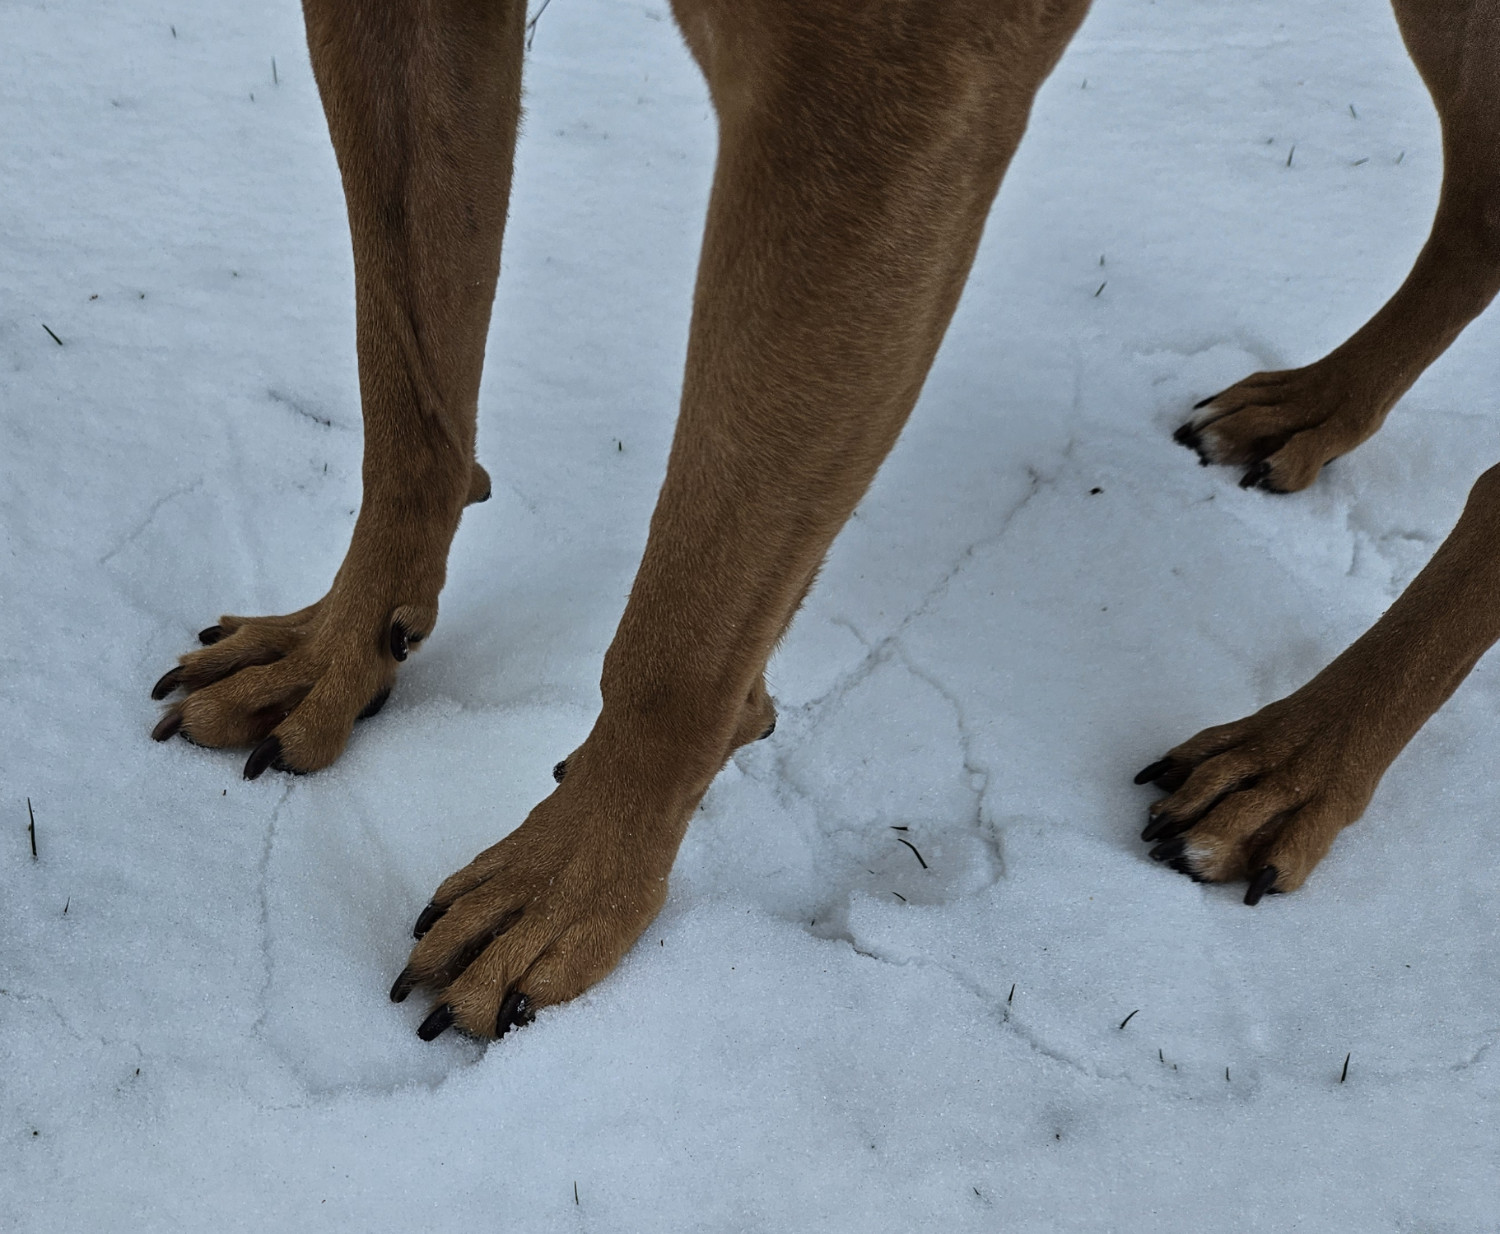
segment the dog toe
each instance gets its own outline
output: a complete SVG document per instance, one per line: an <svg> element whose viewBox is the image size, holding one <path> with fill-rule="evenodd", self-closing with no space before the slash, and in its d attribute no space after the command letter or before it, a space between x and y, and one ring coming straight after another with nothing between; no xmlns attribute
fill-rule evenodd
<svg viewBox="0 0 1500 1234"><path fill-rule="evenodd" d="M1318 701L1292 696L1238 723L1210 728L1143 770L1140 781L1161 784L1170 774L1175 779L1167 795L1152 804L1141 839L1153 845L1147 855L1153 860L1203 882L1249 882L1245 903L1256 904L1267 894L1296 890L1326 854L1340 830L1357 819L1373 788L1359 759L1350 756L1352 729L1331 722Z"/></svg>

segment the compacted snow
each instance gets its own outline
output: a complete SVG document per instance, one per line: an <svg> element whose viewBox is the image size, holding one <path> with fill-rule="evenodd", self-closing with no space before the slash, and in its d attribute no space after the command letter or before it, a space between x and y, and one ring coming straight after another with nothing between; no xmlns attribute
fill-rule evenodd
<svg viewBox="0 0 1500 1234"><path fill-rule="evenodd" d="M661 1L553 0L536 26L516 190L481 402L480 452L496 496L464 517L437 632L331 771L243 782L243 754L151 743L150 684L219 612L282 612L320 596L341 557L360 493L351 268L339 186L292 0L247 5L11 0L0 9L0 390L5 646L0 652L0 1228L19 1231L284 1230L1494 1231L1500 1228L1500 909L1493 894L1500 664L1486 663L1407 751L1305 890L1244 909L1241 888L1201 887L1146 860L1136 769L1205 725L1242 716L1303 682L1384 610L1450 528L1473 479L1500 456L1495 318L1475 325L1401 403L1380 435L1295 498L1247 492L1170 441L1191 403L1253 370L1306 363L1343 339L1395 289L1426 233L1441 171L1437 121L1380 0L1102 1L1043 92L960 310L914 417L770 670L781 726L724 770L686 837L665 912L614 976L495 1046L414 1036L425 1005L386 1001L416 914L438 880L517 824L593 720L599 666L638 559L672 427L715 130L703 88Z"/></svg>

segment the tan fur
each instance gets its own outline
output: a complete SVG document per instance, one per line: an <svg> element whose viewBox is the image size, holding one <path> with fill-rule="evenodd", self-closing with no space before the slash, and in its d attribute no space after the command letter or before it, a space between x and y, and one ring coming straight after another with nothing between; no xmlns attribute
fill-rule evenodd
<svg viewBox="0 0 1500 1234"><path fill-rule="evenodd" d="M1443 134L1444 180L1433 228L1410 274L1389 302L1346 342L1315 364L1297 370L1254 374L1194 410L1200 412L1179 432L1178 440L1197 448L1205 461L1248 466L1243 483L1285 493L1308 487L1326 463L1355 447L1378 430L1392 406L1500 290L1500 165L1492 151L1500 126L1500 11L1490 0L1399 0L1394 6L1403 37L1437 107Z"/></svg>
<svg viewBox="0 0 1500 1234"><path fill-rule="evenodd" d="M957 302L999 182L1023 132L1034 95L1084 15L1088 0L674 0L678 22L708 81L720 127L720 153L707 217L678 426L643 560L602 674L603 709L589 737L558 769L559 787L511 834L442 884L418 922L419 941L391 996L425 986L439 998L422 1035L456 1024L477 1036L498 1035L542 1006L571 998L611 970L659 910L689 816L732 750L775 725L761 672L836 536L903 427ZM156 729L213 745L255 745L245 773L321 768L341 752L355 719L387 690L408 647L433 629L449 545L465 502L487 496L488 478L474 460L475 405L505 213L518 113L524 7L518 0L305 0L309 43L342 173L355 252L360 372L366 432L363 504L345 563L323 601L287 618L223 618L156 688L189 690ZM1278 890L1299 885L1341 827L1359 815L1384 767L1498 634L1500 474L1489 474L1448 543L1386 618L1307 687L1246 721L1201 733L1148 772L1173 793L1153 810L1174 860L1199 877L1236 880L1274 863ZM1271 488L1302 488L1326 459L1358 442L1500 285L1485 145L1494 127L1497 4L1401 0L1401 26L1442 113L1449 169L1435 231L1405 287L1346 347L1298 374L1258 375L1219 396L1184 434L1211 459L1267 466L1256 477Z"/></svg>

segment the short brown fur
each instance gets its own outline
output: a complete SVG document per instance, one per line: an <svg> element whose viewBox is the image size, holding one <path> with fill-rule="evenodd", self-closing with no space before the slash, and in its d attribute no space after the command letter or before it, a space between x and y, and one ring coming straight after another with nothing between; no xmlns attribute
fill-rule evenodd
<svg viewBox="0 0 1500 1234"><path fill-rule="evenodd" d="M424 986L438 997L424 1037L455 1024L479 1036L498 1035L540 1007L572 998L611 970L662 906L673 860L693 809L733 749L775 727L762 670L840 530L905 424L963 288L995 192L1025 127L1033 97L1084 16L1088 0L674 0L676 16L708 83L720 124L720 149L704 236L677 432L642 563L602 673L602 711L589 737L559 768L559 787L512 833L441 884L418 923L419 941L392 997ZM476 400L503 233L519 109L524 12L521 0L304 0L309 45L343 179L355 256L358 348L365 429L364 499L346 559L322 601L287 617L224 617L157 687L157 697L186 688L155 730L215 746L255 746L245 771L321 769L341 753L355 720L383 700L408 649L434 629L450 544L464 504L488 496L488 478L474 458ZM1252 879L1251 896L1299 887L1341 828L1358 818L1388 764L1500 633L1500 468L1481 478L1455 531L1385 618L1304 688L1245 720L1202 732L1143 773L1170 794L1151 808L1153 854L1202 879ZM1500 209L1490 145L1500 114L1500 2L1398 0L1400 27L1442 116L1447 170L1433 233L1404 286L1349 342L1306 370L1253 376L1210 400L1178 435L1208 460L1247 466L1246 482L1281 491L1305 488L1325 462L1371 435L1397 399L1500 288Z"/></svg>

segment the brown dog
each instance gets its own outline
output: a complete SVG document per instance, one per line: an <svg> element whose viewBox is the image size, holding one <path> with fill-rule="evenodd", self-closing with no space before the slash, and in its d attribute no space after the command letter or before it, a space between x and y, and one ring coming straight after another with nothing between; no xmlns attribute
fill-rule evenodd
<svg viewBox="0 0 1500 1234"><path fill-rule="evenodd" d="M1002 175L1025 127L1032 99L1087 10L1087 0L674 0L685 39L706 75L720 124L720 148L703 245L678 427L643 560L602 674L603 710L587 740L559 768L559 787L512 833L442 884L416 923L417 945L391 993L398 1001L421 985L440 1000L419 1031L429 1039L453 1023L478 1036L499 1035L541 1006L570 999L611 970L658 911L689 815L732 750L775 726L761 672L829 548L903 427L956 304ZM408 650L434 629L449 546L465 504L488 495L488 478L474 459L476 401L505 218L518 116L525 12L523 0L304 0L311 53L344 183L356 263L358 353L365 428L364 499L345 560L323 600L288 617L221 618L153 691L187 690L154 730L213 746L253 746L244 774L320 769L340 755L355 720L382 703ZM1152 854L1203 880L1251 879L1247 902L1301 885L1340 829L1357 819L1388 764L1500 633L1500 468L1481 477L1452 536L1383 620L1305 687L1244 721L1204 731L1140 774L1171 794L1151 808ZM1396 0L1402 32L1442 116L1447 171L1434 230L1406 284L1349 342L1307 369L1253 376L1203 404L1178 436L1209 461L1245 465L1244 484L1285 492L1310 485L1322 465L1370 435L1403 392L1500 288L1500 207L1488 148L1500 120L1500 0Z"/></svg>

